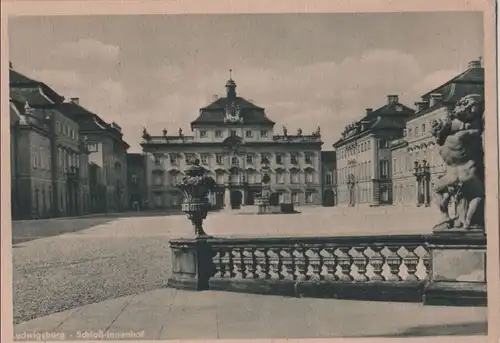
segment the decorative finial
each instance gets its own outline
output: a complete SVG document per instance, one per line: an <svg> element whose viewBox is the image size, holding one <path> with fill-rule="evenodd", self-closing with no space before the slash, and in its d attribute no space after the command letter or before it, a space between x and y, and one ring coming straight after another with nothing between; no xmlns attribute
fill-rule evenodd
<svg viewBox="0 0 500 343"><path fill-rule="evenodd" d="M231 80L232 78L232 69L229 69L230 77Z"/></svg>

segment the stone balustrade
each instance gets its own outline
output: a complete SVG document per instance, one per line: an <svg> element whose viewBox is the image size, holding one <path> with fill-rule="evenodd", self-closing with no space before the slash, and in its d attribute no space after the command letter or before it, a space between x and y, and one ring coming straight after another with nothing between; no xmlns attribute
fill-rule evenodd
<svg viewBox="0 0 500 343"><path fill-rule="evenodd" d="M178 288L179 280L197 284L198 290L202 289L300 297L314 297L382 301L396 301L459 304L467 303L483 306L486 302L486 280L478 275L485 272L486 237L481 234L476 236L471 233L450 232L445 235L389 235L367 236L311 237L210 238L203 239L203 250L195 250L186 246L186 240L174 240L170 242L174 255L175 266L170 284ZM456 266L455 270L449 270L450 266ZM197 265L193 264L194 259L198 260ZM202 244L196 241L189 244Z"/></svg>
<svg viewBox="0 0 500 343"><path fill-rule="evenodd" d="M214 289L302 296L308 293L316 293L333 292L339 297L348 298L353 297L358 298L364 296L356 292L362 285L379 289L369 297L375 300L383 297L384 290L400 285L411 293L408 297L420 300L423 284L428 276L430 260L424 236L406 236L325 237L303 238L209 239L212 251L215 273L210 280L210 288ZM354 293L350 295L349 287ZM401 294L394 292L395 297Z"/></svg>

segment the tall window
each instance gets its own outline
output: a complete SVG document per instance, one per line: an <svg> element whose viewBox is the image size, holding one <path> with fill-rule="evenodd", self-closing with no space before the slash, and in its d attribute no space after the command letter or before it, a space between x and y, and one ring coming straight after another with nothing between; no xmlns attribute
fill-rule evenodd
<svg viewBox="0 0 500 343"><path fill-rule="evenodd" d="M261 162L267 159L267 160L270 164L271 160L271 158L270 154L263 153L262 155L261 153Z"/></svg>
<svg viewBox="0 0 500 343"><path fill-rule="evenodd" d="M215 133L215 137L217 138L221 138L222 136L222 130L216 130Z"/></svg>
<svg viewBox="0 0 500 343"><path fill-rule="evenodd" d="M276 154L276 163L279 164L283 164L283 158L282 154Z"/></svg>
<svg viewBox="0 0 500 343"><path fill-rule="evenodd" d="M380 178L383 179L388 179L389 177L389 161L387 160L382 160L378 163L380 163Z"/></svg>
<svg viewBox="0 0 500 343"><path fill-rule="evenodd" d="M284 172L280 171L279 173L278 171L276 175L277 179L277 183L281 184L285 183L285 177Z"/></svg>
<svg viewBox="0 0 500 343"><path fill-rule="evenodd" d="M200 137L202 138L206 138L207 136L207 131L205 130L201 130L200 133Z"/></svg>
<svg viewBox="0 0 500 343"><path fill-rule="evenodd" d="M423 135L426 131L426 127L425 123L423 124L422 125L422 133Z"/></svg>
<svg viewBox="0 0 500 343"><path fill-rule="evenodd" d="M246 130L245 135L246 138L250 138L254 135L253 134L251 130Z"/></svg>
<svg viewBox="0 0 500 343"><path fill-rule="evenodd" d="M294 153L292 154L291 155L291 163L294 164L298 164L298 155Z"/></svg>
<svg viewBox="0 0 500 343"><path fill-rule="evenodd" d="M200 156L201 162L203 164L208 164L208 154L201 154L201 158Z"/></svg>
<svg viewBox="0 0 500 343"><path fill-rule="evenodd" d="M266 130L262 130L261 129L260 134L262 138L267 138L268 136L268 131Z"/></svg>
<svg viewBox="0 0 500 343"><path fill-rule="evenodd" d="M246 160L247 164L253 164L254 162L254 158L253 154L247 154L246 156Z"/></svg>
<svg viewBox="0 0 500 343"><path fill-rule="evenodd" d="M306 153L305 156L305 163L309 164L313 164L313 155L310 153Z"/></svg>
<svg viewBox="0 0 500 343"><path fill-rule="evenodd" d="M153 174L153 179L154 185L159 186L161 186L163 183L163 173L159 171L154 171Z"/></svg>
<svg viewBox="0 0 500 343"><path fill-rule="evenodd" d="M291 183L298 184L300 181L298 170L297 172L296 170L291 172Z"/></svg>
<svg viewBox="0 0 500 343"><path fill-rule="evenodd" d="M306 183L313 183L313 173L311 171L307 171L305 175L305 179Z"/></svg>
<svg viewBox="0 0 500 343"><path fill-rule="evenodd" d="M220 172L216 174L216 183L219 184L224 184L224 174Z"/></svg>
<svg viewBox="0 0 500 343"><path fill-rule="evenodd" d="M311 191L307 191L305 197L306 203L308 203L309 204L313 202L313 193Z"/></svg>
<svg viewBox="0 0 500 343"><path fill-rule="evenodd" d="M233 137L237 135L237 134L236 130L231 130L230 133L231 136Z"/></svg>
<svg viewBox="0 0 500 343"><path fill-rule="evenodd" d="M170 163L173 165L177 165L178 163L178 156L175 154L170 154Z"/></svg>
<svg viewBox="0 0 500 343"><path fill-rule="evenodd" d="M331 171L329 171L326 173L325 182L327 185L331 185L333 182L333 172Z"/></svg>
<svg viewBox="0 0 500 343"><path fill-rule="evenodd" d="M216 163L219 164L223 164L223 155L221 154L217 154L216 157Z"/></svg>
<svg viewBox="0 0 500 343"><path fill-rule="evenodd" d="M238 157L234 156L231 158L231 163L234 165L238 165Z"/></svg>

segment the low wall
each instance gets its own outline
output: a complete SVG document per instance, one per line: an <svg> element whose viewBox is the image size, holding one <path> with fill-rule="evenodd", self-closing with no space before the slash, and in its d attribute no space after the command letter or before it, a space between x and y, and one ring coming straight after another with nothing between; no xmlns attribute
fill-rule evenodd
<svg viewBox="0 0 500 343"><path fill-rule="evenodd" d="M473 249L476 254L486 254L486 237L482 235L471 237L463 234L438 238L434 235L400 235L321 237L232 238L206 238L202 239L207 250L206 257L195 266L188 261L194 261L193 256L200 256L199 252L190 251L184 247L183 257L190 275L206 285L202 289L300 297L313 297L383 301L441 303L461 305L465 296L472 300L467 305L486 305L485 281L478 279L476 283L464 282L459 277L443 280L442 276L433 273L433 255L436 270L441 269L448 259L453 262L454 273L460 273L462 263L456 262L457 252ZM474 263L466 272L485 273L485 267ZM173 250L181 250L185 240L175 240L170 243ZM181 269L175 267L171 285L175 285L176 275L184 275ZM435 249L449 244L449 257ZM210 275L204 279L198 272L210 269Z"/></svg>

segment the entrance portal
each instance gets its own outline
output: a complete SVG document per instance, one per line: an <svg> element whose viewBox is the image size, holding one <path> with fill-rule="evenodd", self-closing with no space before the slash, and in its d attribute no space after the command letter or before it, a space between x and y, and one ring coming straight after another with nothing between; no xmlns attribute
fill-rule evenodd
<svg viewBox="0 0 500 343"><path fill-rule="evenodd" d="M335 206L335 196L333 190L329 189L326 189L323 194L323 206Z"/></svg>
<svg viewBox="0 0 500 343"><path fill-rule="evenodd" d="M242 202L242 195L241 191L237 190L234 190L230 192L230 198L231 208L233 209L237 209L241 208Z"/></svg>

